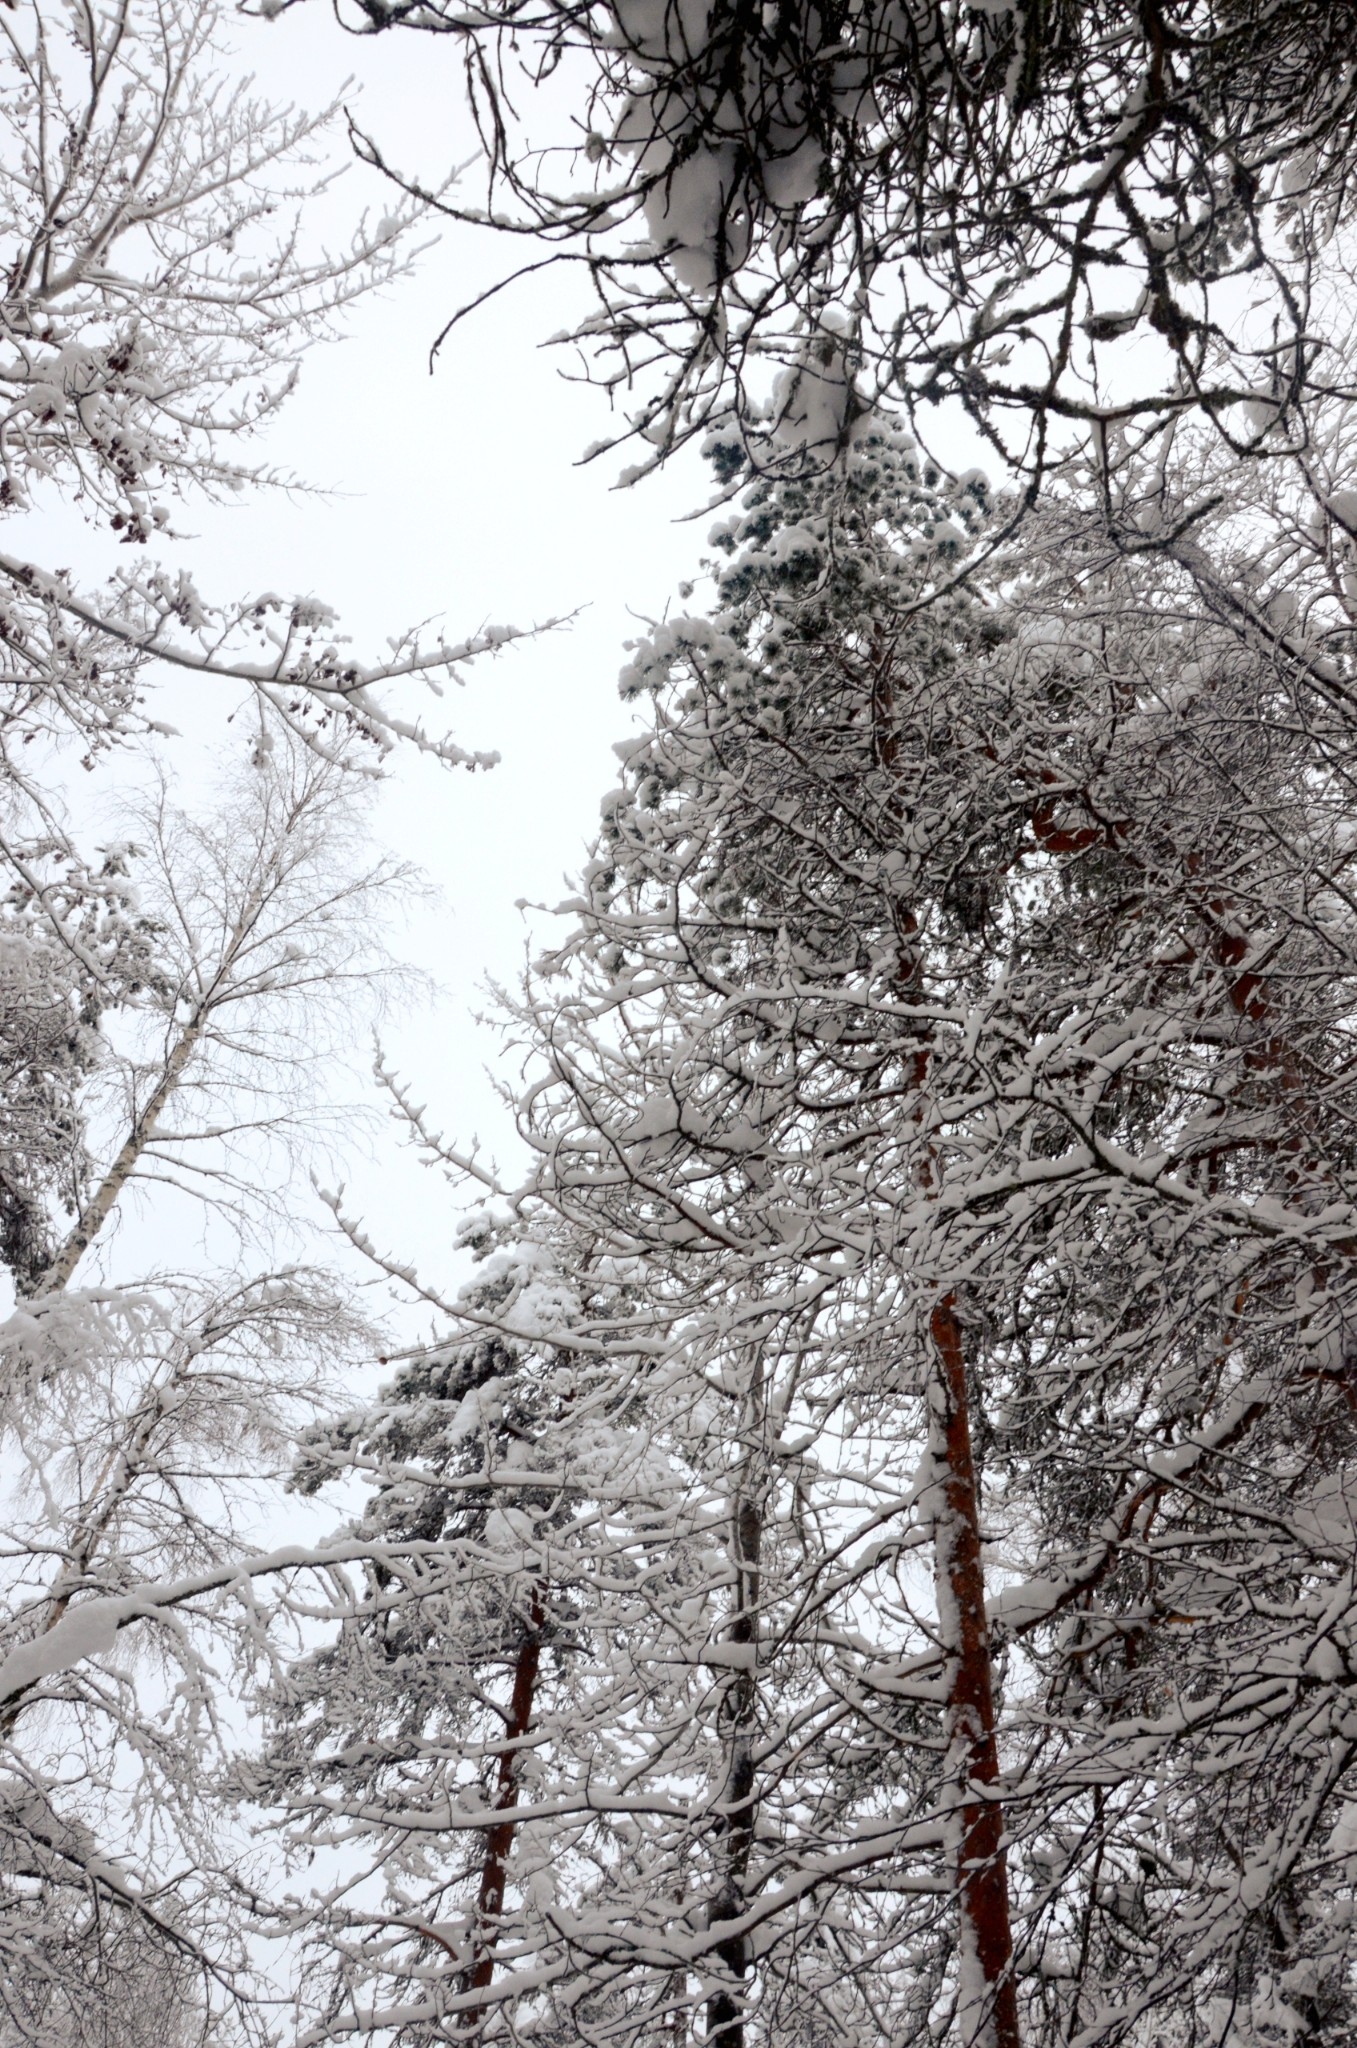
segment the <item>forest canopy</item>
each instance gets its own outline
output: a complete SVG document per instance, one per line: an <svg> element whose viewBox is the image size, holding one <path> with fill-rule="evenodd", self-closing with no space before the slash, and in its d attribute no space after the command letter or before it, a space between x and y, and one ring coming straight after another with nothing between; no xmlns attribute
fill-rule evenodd
<svg viewBox="0 0 1357 2048"><path fill-rule="evenodd" d="M1356 104L1349 10L1305 1L780 5L363 2L339 16L360 37L410 35L467 88L480 149L459 183L423 189L374 125L271 108L231 52L274 30L186 0L26 0L0 14L0 161L12 241L2 287L3 512L26 545L0 555L0 1499L0 2044L628 2048L1346 2048L1357 2024L1357 517L1349 216ZM523 635L400 628L364 663L318 597L203 593L174 523L227 492L253 505L277 483L260 439L314 348L404 274L437 215L517 240L530 267L581 267L594 299L570 333L612 404L641 522L655 465L703 458L716 517L674 599L621 649L619 742L593 845L493 1019L512 1152L500 1164L429 1110L381 1038L438 960L396 957L418 874L380 851L379 804L420 762L449 808L490 757L423 723L416 698ZM392 1138L422 1163L443 1269L413 1256L410 1209L354 1199L341 1173ZM183 741L158 714L167 673L196 678L218 780L182 790ZM354 149L378 198L340 241L315 229L336 144ZM119 549L112 580L41 552L63 508ZM485 891L516 825L506 811L464 886ZM990 467L945 456L979 434Z"/></svg>

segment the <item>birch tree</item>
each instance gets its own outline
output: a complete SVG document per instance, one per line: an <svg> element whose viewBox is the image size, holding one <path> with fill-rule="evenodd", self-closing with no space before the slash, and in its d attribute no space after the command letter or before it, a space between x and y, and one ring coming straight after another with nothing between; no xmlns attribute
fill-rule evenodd
<svg viewBox="0 0 1357 2048"><path fill-rule="evenodd" d="M297 483L250 452L292 392L305 352L337 333L356 301L399 278L409 261L413 209L398 207L356 221L350 239L327 248L314 225L314 204L334 177L328 138L336 110L274 111L231 75L223 8L128 3L99 9L82 3L12 9L0 26L0 176L11 237L0 301L4 333L0 503L15 540L0 557L0 853L3 863L4 1109L0 1116L0 1205L7 1262L27 1285L38 1278L54 1194L72 1214L86 1202L87 1150L77 1111L102 1021L137 998L149 966L121 855L92 854L70 827L60 791L73 766L107 766L112 749L155 728L154 684L166 665L201 678L206 702L233 707L242 688L258 698L263 747L278 725L368 773L398 736L463 764L469 759L383 690L423 688L513 635L495 630L455 646L399 631L375 665L354 658L329 607L310 596L202 594L186 567L157 565L150 552L193 504ZM124 564L102 583L23 552L39 515L61 501L121 548Z"/></svg>
<svg viewBox="0 0 1357 2048"><path fill-rule="evenodd" d="M208 1787L231 1749L239 1673L254 1659L248 1599L229 1610L210 1601L251 1554L301 1430L372 1335L340 1279L284 1220L307 1149L323 1144L340 1040L383 962L371 925L378 906L403 880L398 868L356 866L350 820L360 784L302 745L258 758L216 819L186 819L155 789L142 813L149 840L138 859L141 916L154 961L139 999L141 1030L104 1049L94 1078L104 1094L85 1122L94 1158L72 1220L49 1222L42 1260L3 1330L7 1487L4 1534L6 1609L0 1646L7 1852L0 1923L15 2038L101 2039L104 2024L134 2025L128 2003L157 1955L187 2025L250 2027L257 1987L241 1919L255 1900ZM132 1201L151 1195L165 1244L199 1235L206 1258L132 1266L109 1256L109 1237ZM146 1604L135 1590L202 1579L207 1598ZM208 1227L175 1213L169 1194L201 1204ZM131 1634L99 1624L123 1600Z"/></svg>

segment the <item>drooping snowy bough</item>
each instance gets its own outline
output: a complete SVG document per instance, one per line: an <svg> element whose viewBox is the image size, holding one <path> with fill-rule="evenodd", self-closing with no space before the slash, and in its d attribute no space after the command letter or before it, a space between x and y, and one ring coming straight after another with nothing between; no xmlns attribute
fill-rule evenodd
<svg viewBox="0 0 1357 2048"><path fill-rule="evenodd" d="M767 398L766 360L795 361L809 336L845 332L865 386L913 409L948 398L963 406L1005 464L1038 482L1065 442L1089 428L1203 413L1236 449L1302 445L1308 403L1332 390L1351 269L1351 201L1356 113L1347 12L1322 0L1105 0L1075 6L1064 0L865 0L758 5L732 0L508 0L469 9L452 0L355 0L339 17L361 36L410 29L455 46L484 151L483 190L440 199L450 213L515 238L526 270L577 265L588 295L569 331L625 413L614 439L639 436L643 465L705 430L734 404L745 419ZM363 153L401 177L400 143L378 133L361 139ZM275 16L291 0L262 0L259 12Z"/></svg>

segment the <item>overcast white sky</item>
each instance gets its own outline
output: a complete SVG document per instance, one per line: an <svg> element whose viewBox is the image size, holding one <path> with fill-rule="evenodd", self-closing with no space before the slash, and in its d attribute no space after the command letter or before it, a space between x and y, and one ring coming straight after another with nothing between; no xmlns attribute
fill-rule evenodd
<svg viewBox="0 0 1357 2048"><path fill-rule="evenodd" d="M278 455L308 478L343 493L321 502L258 501L213 518L204 533L231 555L230 582L312 590L338 605L361 647L411 620L442 614L456 637L488 621L522 624L584 608L572 626L469 670L467 687L445 706L459 741L502 753L494 773L473 777L406 762L383 812L396 849L426 867L445 894L447 910L428 929L432 969L450 990L435 1033L436 1095L456 1110L460 1085L482 1056L463 1015L485 973L513 974L521 955L524 930L516 899L556 896L592 833L613 766L610 747L633 717L617 700L616 679L635 612L659 613L703 546L707 523L675 524L705 496L700 463L628 492L613 489L617 460L577 466L584 448L608 429L602 394L562 380L567 357L538 343L570 320L576 283L561 271L511 289L453 333L430 376L428 346L456 304L478 283L498 275L510 253L498 239L450 226L404 286L355 310L349 340L313 356L275 438ZM340 34L327 7L306 6L270 23L241 22L240 41L272 93L315 104L355 69L362 90L345 96L366 127L428 174L470 151L457 52L450 42L409 34L358 41ZM344 178L344 210L367 195L382 209L389 188L361 167Z"/></svg>

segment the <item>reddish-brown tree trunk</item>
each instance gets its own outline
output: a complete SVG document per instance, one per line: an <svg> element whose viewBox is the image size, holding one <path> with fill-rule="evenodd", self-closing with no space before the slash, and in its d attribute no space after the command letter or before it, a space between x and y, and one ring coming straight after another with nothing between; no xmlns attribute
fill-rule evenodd
<svg viewBox="0 0 1357 2048"><path fill-rule="evenodd" d="M933 1309L930 1327L939 1365L930 1382L930 1446L938 1498L935 1511L934 1562L937 1604L947 1656L946 1770L955 1791L953 1857L958 1919L959 1993L958 2012L965 2048L1020 2048L1002 1811L997 1791L999 1773L991 1651L985 1603L978 1492L973 1459L963 1338L954 1294L948 1293ZM875 756L880 767L894 768L900 746L895 718L891 647L877 644L873 650L872 712ZM922 978L916 913L909 901L896 897L891 915L899 948L897 983L903 998L918 1000ZM914 1058L911 1082L921 1096L926 1086L932 1049L925 1041ZM887 813L902 824L903 807L893 799Z"/></svg>
<svg viewBox="0 0 1357 2048"><path fill-rule="evenodd" d="M951 1293L932 1310L931 1332L938 1360L932 1395L933 1457L938 1497L934 1550L938 1605L947 1655L946 1735L948 1772L956 1789L952 1848L959 1920L959 2016L966 2048L1020 2048L1001 1804L997 1792L999 1773L990 1642L986 1618L978 1494L973 1459L962 1328Z"/></svg>
<svg viewBox="0 0 1357 2048"><path fill-rule="evenodd" d="M725 1865L722 1888L712 1908L712 1926L739 1919L747 1908L746 1885L757 1817L753 1739L758 1692L756 1663L762 1522L759 1504L749 1497L737 1501L732 1518L732 1551L736 1572L735 1614L726 1639L749 1653L751 1661L736 1670L726 1696L723 1714L727 1752L727 1770L720 1829ZM716 1989L707 2001L705 2040L716 2048L745 2048L744 1988L752 1960L748 1936L736 1933L716 1946L716 1957L730 1980Z"/></svg>
<svg viewBox="0 0 1357 2048"><path fill-rule="evenodd" d="M473 1960L464 1974L461 1990L480 1994L491 1986L516 1822L508 1817L493 1824L486 1833L475 1920ZM541 1659L541 1640L544 1615L541 1590L536 1589L531 1600L528 1631L516 1656L504 1745L498 1756L494 1802L496 1811L507 1812L517 1804L520 1743L530 1728ZM462 2027L466 2037L473 2040L483 2025L487 2005L482 2000L468 2010Z"/></svg>

